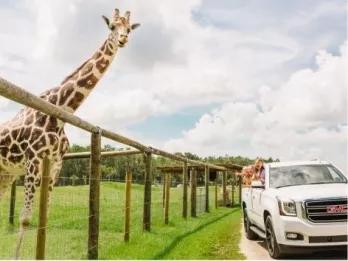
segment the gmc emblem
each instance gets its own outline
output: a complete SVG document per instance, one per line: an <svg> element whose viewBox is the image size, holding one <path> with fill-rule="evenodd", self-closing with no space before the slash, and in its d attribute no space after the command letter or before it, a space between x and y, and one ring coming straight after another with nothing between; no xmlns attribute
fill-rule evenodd
<svg viewBox="0 0 348 261"><path fill-rule="evenodd" d="M327 206L327 213L346 213L347 211L347 205L330 205L332 206Z"/></svg>

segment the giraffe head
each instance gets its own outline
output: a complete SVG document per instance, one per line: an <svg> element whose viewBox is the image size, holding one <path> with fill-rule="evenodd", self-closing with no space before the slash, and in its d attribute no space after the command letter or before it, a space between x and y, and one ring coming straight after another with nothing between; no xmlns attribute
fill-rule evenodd
<svg viewBox="0 0 348 261"><path fill-rule="evenodd" d="M115 9L111 18L111 19L108 18L104 16L102 16L112 34L113 38L118 46L119 47L123 48L128 41L128 36L130 32L140 26L140 24L139 23L131 24L130 21L130 12L128 11L127 10L124 16L120 16L119 11L118 9Z"/></svg>

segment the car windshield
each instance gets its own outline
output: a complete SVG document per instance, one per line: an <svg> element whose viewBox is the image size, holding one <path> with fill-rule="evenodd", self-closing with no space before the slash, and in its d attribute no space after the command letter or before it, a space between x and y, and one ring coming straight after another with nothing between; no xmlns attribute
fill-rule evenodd
<svg viewBox="0 0 348 261"><path fill-rule="evenodd" d="M336 183L347 183L346 177L337 169L331 165L297 165L295 166L271 167L270 170L270 176L269 180L271 188L276 188L288 186L303 185L315 184Z"/></svg>

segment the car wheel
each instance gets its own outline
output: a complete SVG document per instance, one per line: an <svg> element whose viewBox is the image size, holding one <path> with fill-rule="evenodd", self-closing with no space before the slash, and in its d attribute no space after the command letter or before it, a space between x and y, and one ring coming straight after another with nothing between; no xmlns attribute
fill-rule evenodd
<svg viewBox="0 0 348 261"><path fill-rule="evenodd" d="M251 224L249 219L247 215L246 209L244 207L243 212L243 218L244 228L246 236L249 240L254 240L258 238L258 236L255 232L250 229Z"/></svg>
<svg viewBox="0 0 348 261"><path fill-rule="evenodd" d="M268 251L270 256L273 258L277 259L282 257L283 255L277 242L276 239L273 228L272 223L271 217L269 216L267 216L265 225L266 229L266 242Z"/></svg>

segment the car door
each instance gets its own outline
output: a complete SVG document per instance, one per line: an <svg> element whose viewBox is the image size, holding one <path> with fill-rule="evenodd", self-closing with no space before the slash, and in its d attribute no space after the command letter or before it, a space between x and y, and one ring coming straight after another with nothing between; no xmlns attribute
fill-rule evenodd
<svg viewBox="0 0 348 261"><path fill-rule="evenodd" d="M262 214L263 208L261 202L262 195L264 191L264 189L262 188L258 188L254 187L252 188L251 197L252 204L253 220L255 224L256 222L256 225L261 225L263 221Z"/></svg>
<svg viewBox="0 0 348 261"><path fill-rule="evenodd" d="M252 214L250 218L252 222L260 227L262 227L263 221L263 209L264 209L262 205L262 196L265 190L265 185L259 180L253 180L251 186L251 191L250 195L251 201L251 210Z"/></svg>

